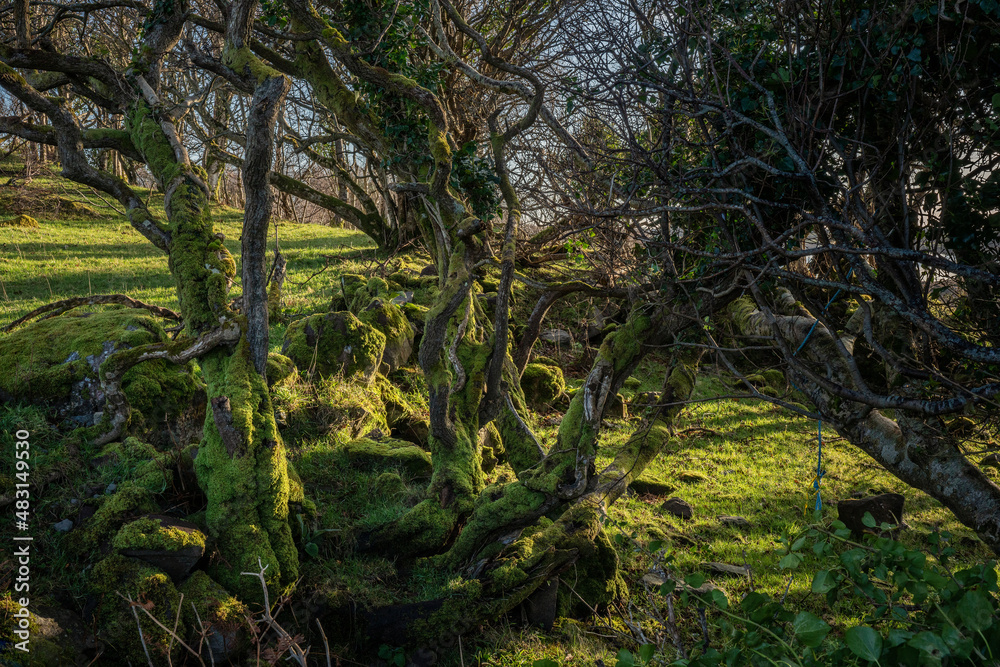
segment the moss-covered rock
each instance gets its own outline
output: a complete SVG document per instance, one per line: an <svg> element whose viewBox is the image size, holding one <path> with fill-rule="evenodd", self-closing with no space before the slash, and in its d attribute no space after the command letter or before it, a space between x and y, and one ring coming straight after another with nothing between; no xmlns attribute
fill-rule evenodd
<svg viewBox="0 0 1000 667"><path fill-rule="evenodd" d="M295 364L289 357L276 353L271 352L268 356L266 364L266 374L267 382L269 387L280 385L289 380L296 370Z"/></svg>
<svg viewBox="0 0 1000 667"><path fill-rule="evenodd" d="M122 442L111 443L102 449L100 455L94 462L100 468L107 466L119 467L128 470L128 483L155 493L162 493L170 483L169 472L173 467L174 463L171 453L157 451L152 445L145 443L134 437L128 437Z"/></svg>
<svg viewBox="0 0 1000 667"><path fill-rule="evenodd" d="M531 363L526 366L521 378L521 386L528 404L533 410L539 410L550 404L566 390L566 384L561 368L535 363Z"/></svg>
<svg viewBox="0 0 1000 667"><path fill-rule="evenodd" d="M195 571L179 588L179 592L183 594L185 603L182 615L185 624L195 632L199 631L203 627L209 631L206 640L206 652L211 652L213 664L227 664L231 656L239 652L246 643L246 635L244 624L249 615L249 608L202 571Z"/></svg>
<svg viewBox="0 0 1000 667"><path fill-rule="evenodd" d="M166 516L151 515L140 518L125 525L115 534L112 544L115 551L143 561L167 573L175 582L183 579L203 555L206 547L205 535L193 524Z"/></svg>
<svg viewBox="0 0 1000 667"><path fill-rule="evenodd" d="M401 308L397 305L377 299L369 304L360 314L361 321L380 331L385 337L385 343L379 372L386 375L405 365L413 351L415 332Z"/></svg>
<svg viewBox="0 0 1000 667"><path fill-rule="evenodd" d="M406 488L404 482L398 473L386 471L379 475L374 484L373 491L381 496L389 498L396 497L405 493Z"/></svg>
<svg viewBox="0 0 1000 667"><path fill-rule="evenodd" d="M321 376L330 376L340 374L347 378L357 375L370 382L381 364L386 341L385 335L370 325L363 322L350 312L332 312L324 314L317 314L293 323L287 328L281 353L292 360L300 371L305 373L312 369Z"/></svg>
<svg viewBox="0 0 1000 667"><path fill-rule="evenodd" d="M0 227L38 228L39 224L37 220L30 216L22 214L9 219L0 220Z"/></svg>
<svg viewBox="0 0 1000 667"><path fill-rule="evenodd" d="M143 640L139 636L130 603L118 593L138 603L167 627L173 627L173 620L178 612L180 596L167 574L138 561L116 554L96 564L87 577L87 583L99 601L95 614L99 633L124 659L134 664L147 664L143 639L155 664L167 663L168 650L173 663L178 665L182 649L177 641L171 642L169 635L141 610L137 609ZM183 638L188 633L183 618L176 633Z"/></svg>
<svg viewBox="0 0 1000 667"><path fill-rule="evenodd" d="M122 485L113 496L103 496L99 499L100 505L92 517L85 523L81 529L70 534L70 538L78 549L92 548L111 538L116 530L126 522L142 515L154 513L159 510L149 490L131 482Z"/></svg>
<svg viewBox="0 0 1000 667"><path fill-rule="evenodd" d="M75 219L79 218L86 219L92 219L100 217L98 212L92 206L64 197L59 197L58 200L60 217L70 219Z"/></svg>
<svg viewBox="0 0 1000 667"><path fill-rule="evenodd" d="M139 309L111 308L96 312L76 311L30 324L0 338L0 366L6 370L0 376L0 400L26 401L46 406L74 426L91 426L104 411L105 401L98 370L113 352L142 345L167 341L166 333L155 319ZM199 427L189 437L200 437L200 425L204 418L204 385L197 375L193 364L178 365L162 360L153 360L134 366L123 376L122 391L128 398L132 411L129 426L131 432L144 435L157 442L170 442L165 427L169 422L177 436L176 422L194 423Z"/></svg>
<svg viewBox="0 0 1000 667"><path fill-rule="evenodd" d="M361 438L345 444L342 450L352 463L377 467L393 467L397 466L403 469L409 474L416 477L429 477L432 471L431 456L427 452L411 443L387 438L379 441L366 438Z"/></svg>

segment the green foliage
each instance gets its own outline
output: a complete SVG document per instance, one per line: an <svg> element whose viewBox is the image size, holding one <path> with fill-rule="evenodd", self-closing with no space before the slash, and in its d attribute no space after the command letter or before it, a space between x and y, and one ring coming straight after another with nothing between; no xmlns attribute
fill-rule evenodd
<svg viewBox="0 0 1000 667"><path fill-rule="evenodd" d="M756 665L792 664L804 667L877 664L882 665L980 665L993 660L1000 649L1000 603L996 562L981 563L956 571L950 566L954 550L946 533L930 535L931 554L911 549L888 537L867 537L864 543L851 541L849 530L837 520L830 524L816 523L782 540L788 556L812 552L825 567L813 575L812 591L830 605L849 599L863 603L867 610L862 623L838 632L822 617L767 594L751 591L735 605L717 591L697 596L688 587L678 594L682 610L687 604L708 605L713 626L725 640L721 646L695 651L691 658L670 663L692 667L713 667L736 664ZM674 594L676 584L670 580L660 588L663 595ZM701 583L690 579L686 583L690 588ZM801 562L801 557L788 566L793 569ZM893 527L885 524L878 527L884 532ZM623 660L620 654L618 665L633 664Z"/></svg>

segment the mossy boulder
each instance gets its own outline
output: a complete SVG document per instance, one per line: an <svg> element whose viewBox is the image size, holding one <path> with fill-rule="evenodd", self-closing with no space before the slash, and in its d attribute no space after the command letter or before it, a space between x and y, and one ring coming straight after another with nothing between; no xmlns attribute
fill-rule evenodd
<svg viewBox="0 0 1000 667"><path fill-rule="evenodd" d="M120 526L129 521L143 515L157 512L159 508L153 499L152 493L147 489L130 482L121 486L114 495L104 496L98 499L100 505L94 514L83 526L81 530L72 532L70 536L76 549L92 548L111 538Z"/></svg>
<svg viewBox="0 0 1000 667"><path fill-rule="evenodd" d="M386 280L378 277L367 278L356 274L342 274L339 279L339 284L331 303L331 310L347 310L356 314L360 313L375 299L384 299L389 300L392 296L389 284Z"/></svg>
<svg viewBox="0 0 1000 667"><path fill-rule="evenodd" d="M208 631L204 652L211 654L210 664L229 664L230 658L240 651L247 643L244 625L249 613L247 606L240 601L203 571L195 571L179 588L179 592L183 594L185 603L182 617L186 625L196 631L205 626Z"/></svg>
<svg viewBox="0 0 1000 667"><path fill-rule="evenodd" d="M321 376L331 376L341 374L346 378L359 376L370 382L380 366L387 336L370 325L363 322L350 312L341 311L314 315L290 324L286 331L281 353L292 360L300 372L307 373L311 368Z"/></svg>
<svg viewBox="0 0 1000 667"><path fill-rule="evenodd" d="M352 464L377 468L400 467L413 477L429 477L433 469L430 454L419 447L407 442L387 438L378 441L367 438L361 438L346 443L341 449Z"/></svg>
<svg viewBox="0 0 1000 667"><path fill-rule="evenodd" d="M116 649L122 658L132 664L148 664L142 640L155 664L166 663L168 652L172 662L179 665L182 649L177 641L171 642L170 636L141 610L136 608L144 640L139 637L136 621L127 599L123 599L120 595L139 603L165 626L173 628L173 620L178 612L180 598L177 590L167 574L139 561L115 554L99 562L88 575L87 583L99 601L95 614L100 636ZM187 634L187 627L183 620L178 625L177 634L184 638Z"/></svg>
<svg viewBox="0 0 1000 667"><path fill-rule="evenodd" d="M768 369L758 373L751 374L745 377L759 392L765 395L775 397L781 395L784 391L787 385L785 377L783 373L776 369Z"/></svg>
<svg viewBox="0 0 1000 667"><path fill-rule="evenodd" d="M100 217L99 213L91 206L65 197L59 197L58 201L60 217L71 219L77 218L92 219Z"/></svg>
<svg viewBox="0 0 1000 667"><path fill-rule="evenodd" d="M289 357L276 353L271 352L268 356L266 363L266 378L269 387L280 386L290 379L296 370L295 364Z"/></svg>
<svg viewBox="0 0 1000 667"><path fill-rule="evenodd" d="M204 554L206 546L206 538L197 525L171 517L160 515L148 515L124 525L115 535L112 544L115 551L147 563L167 573L175 582L183 579L189 573Z"/></svg>
<svg viewBox="0 0 1000 667"><path fill-rule="evenodd" d="M76 311L30 324L0 337L0 366L6 371L0 375L0 400L32 402L46 407L73 426L89 426L100 420L106 402L99 378L99 368L114 352L147 344L167 341L167 335L155 319L139 309L111 308L96 312ZM132 367L123 376L122 390L128 398L132 411L128 427L130 432L147 436L156 444L171 442L168 425L174 436L189 439L199 439L205 412L204 384L196 373L194 364L178 365L162 360L154 360Z"/></svg>
<svg viewBox="0 0 1000 667"><path fill-rule="evenodd" d="M9 219L0 220L0 227L36 228L38 228L39 224L37 220L30 216L22 214Z"/></svg>
<svg viewBox="0 0 1000 667"><path fill-rule="evenodd" d="M526 366L521 378L521 387L528 405L535 410L539 410L549 405L565 391L566 385L563 373L561 368L537 363L531 363Z"/></svg>
<svg viewBox="0 0 1000 667"><path fill-rule="evenodd" d="M377 299L369 304L360 314L361 321L380 331L385 337L385 343L379 372L386 375L405 365L412 353L414 345L415 332L400 306Z"/></svg>
<svg viewBox="0 0 1000 667"><path fill-rule="evenodd" d="M128 483L137 486L154 493L163 493L171 480L170 470L175 466L171 453L158 451L152 445L145 443L134 437L128 437L122 442L111 443L102 449L99 456L92 462L99 468L108 466L128 470Z"/></svg>

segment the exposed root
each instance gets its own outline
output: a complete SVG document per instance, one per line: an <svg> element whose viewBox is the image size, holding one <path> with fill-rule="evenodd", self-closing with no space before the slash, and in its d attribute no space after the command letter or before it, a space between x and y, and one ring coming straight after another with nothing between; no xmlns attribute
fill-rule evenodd
<svg viewBox="0 0 1000 667"><path fill-rule="evenodd" d="M181 317L178 313L163 307L142 302L122 294L111 294L109 295L96 295L84 297L76 297L58 301L39 307L4 327L3 331L8 332L22 324L43 315L42 320L60 315L70 310L81 306L111 304L124 305L130 308L146 309L153 314L166 319L180 321Z"/></svg>

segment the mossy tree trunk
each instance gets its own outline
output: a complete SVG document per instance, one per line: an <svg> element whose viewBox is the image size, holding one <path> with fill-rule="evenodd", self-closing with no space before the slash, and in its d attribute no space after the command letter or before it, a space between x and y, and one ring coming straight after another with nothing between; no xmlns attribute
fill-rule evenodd
<svg viewBox="0 0 1000 667"><path fill-rule="evenodd" d="M183 336L172 344L140 347L111 355L100 370L106 387L113 429L98 440L120 435L128 414L126 399L113 389L126 369L146 359L161 358L186 361L198 356L207 385L210 404L195 469L208 500L207 521L210 532L219 539L221 561L215 567L218 580L246 599L260 599L260 587L239 573L267 565L269 581L284 586L297 578L297 555L287 520L290 489L285 452L277 432L263 371L267 347L267 298L257 293L264 284L263 247L269 216L266 188L257 188L255 204L248 212L244 240L244 265L245 313L231 310L228 291L235 276L236 263L213 228L206 174L191 162L168 112L162 108L157 94L162 57L175 47L186 19L184 4L166 1L155 3L134 62L123 78L99 62L65 58L29 49L5 49L0 54L4 62L0 85L52 119L66 177L110 193L125 205L132 224L167 254L185 327ZM102 84L126 114L125 130L112 138L120 151L142 158L165 194L166 224L158 222L124 181L90 167L82 150L88 144L75 116L64 102L45 97L11 69L11 65L87 75ZM270 161L273 103L257 122L253 134L257 146L249 156L263 161L265 179ZM264 76L260 86L270 86L262 96L278 101L287 89L287 79ZM231 34L236 35L252 18L251 11L232 11ZM258 177L261 168L250 170Z"/></svg>

